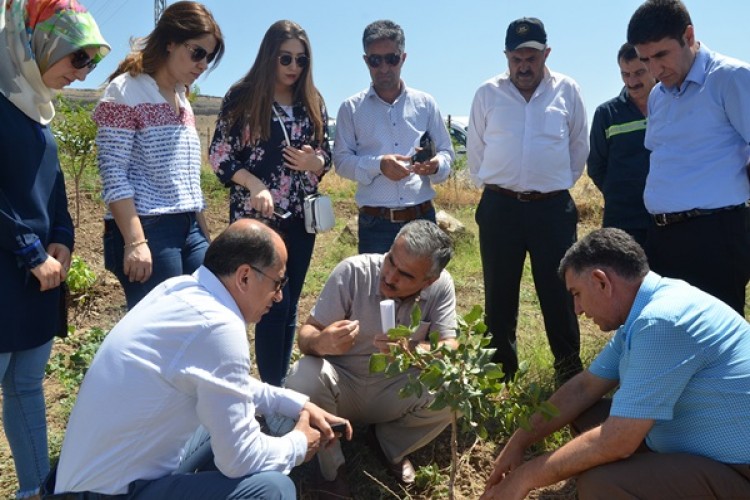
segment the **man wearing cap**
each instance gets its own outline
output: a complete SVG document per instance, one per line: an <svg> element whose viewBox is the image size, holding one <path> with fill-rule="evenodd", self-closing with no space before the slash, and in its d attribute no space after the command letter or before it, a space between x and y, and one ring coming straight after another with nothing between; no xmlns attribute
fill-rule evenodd
<svg viewBox="0 0 750 500"><path fill-rule="evenodd" d="M750 65L714 52L696 39L694 27L687 9L679 0L646 1L632 16L628 28L628 42L634 45L641 59L659 81L648 100L649 121L645 136L645 147L651 150L650 169L644 192L645 205L657 224L649 235L649 259L653 269L663 275L683 279L726 302L740 314L744 314L746 286L750 277L750 186L746 168L750 160Z"/></svg>
<svg viewBox="0 0 750 500"><path fill-rule="evenodd" d="M435 220L435 211L432 200L436 194L431 184L445 181L449 176L454 155L450 138L434 98L428 94L406 86L400 78L401 69L406 59L404 33L400 26L388 20L379 20L365 27L363 38L364 60L369 70L372 81L370 88L351 97L342 103L337 118L333 157L336 170L339 175L357 182L356 202L359 207L359 253L384 253L388 251L397 233L406 222L416 219ZM435 155L425 161L411 161L425 132L429 134L435 146Z"/></svg>
<svg viewBox="0 0 750 500"><path fill-rule="evenodd" d="M576 239L577 209L568 191L582 174L588 151L587 120L578 85L569 77L548 70L545 64L550 52L543 23L537 18L522 18L511 23L506 33L505 52L509 66L508 71L485 82L477 91L471 109L467 147L470 175L474 183L484 189L476 214L479 231L485 290L485 308L489 330L493 336L491 346L497 349L494 361L502 363L508 379L517 371L516 333L520 283L527 251L530 256L534 281L541 307L548 339L555 359L555 372L559 383L583 369L579 355L579 329L571 298L556 274L557 263Z"/></svg>
<svg viewBox="0 0 750 500"><path fill-rule="evenodd" d="M588 174L603 195L605 204L603 222L603 227L617 227L629 233L648 252L646 243L648 230L654 223L643 202L644 187L649 170L649 152L644 146L648 96L656 81L644 63L640 61L634 47L626 42L619 50L617 60L624 86L618 96L600 105L595 111L590 134L591 149L587 163Z"/></svg>

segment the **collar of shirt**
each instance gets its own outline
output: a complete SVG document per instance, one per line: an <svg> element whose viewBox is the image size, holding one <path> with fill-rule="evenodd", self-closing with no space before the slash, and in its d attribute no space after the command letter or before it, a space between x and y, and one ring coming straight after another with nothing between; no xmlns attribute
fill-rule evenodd
<svg viewBox="0 0 750 500"><path fill-rule="evenodd" d="M629 346L630 338L630 331L634 322L640 315L645 306L650 302L662 276L650 270L643 280L636 295L632 306L625 323L621 328L624 334L623 339L624 343Z"/></svg>
<svg viewBox="0 0 750 500"><path fill-rule="evenodd" d="M677 87L667 87L660 84L661 91L676 95L680 95L684 93L689 86L690 83L694 83L702 87L707 77L707 69L710 59L709 49L705 45L701 43L692 65L682 84Z"/></svg>
<svg viewBox="0 0 750 500"><path fill-rule="evenodd" d="M367 93L367 99L376 99L385 105L390 106L395 106L407 93L407 87L403 80L400 80L400 91L397 97L392 104L385 101L379 96L374 88L373 84L371 83Z"/></svg>
<svg viewBox="0 0 750 500"><path fill-rule="evenodd" d="M205 288L218 302L232 311L245 323L244 318L234 299L220 279L204 266L200 266L192 275L204 289Z"/></svg>

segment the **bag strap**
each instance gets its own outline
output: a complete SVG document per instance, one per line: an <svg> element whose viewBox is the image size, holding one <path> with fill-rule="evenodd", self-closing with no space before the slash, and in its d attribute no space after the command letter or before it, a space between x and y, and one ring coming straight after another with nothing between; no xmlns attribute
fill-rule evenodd
<svg viewBox="0 0 750 500"><path fill-rule="evenodd" d="M284 122L282 118L279 114L274 104L272 104L272 109L277 118L283 132L286 142L286 146L291 146L291 142L285 126Z"/></svg>

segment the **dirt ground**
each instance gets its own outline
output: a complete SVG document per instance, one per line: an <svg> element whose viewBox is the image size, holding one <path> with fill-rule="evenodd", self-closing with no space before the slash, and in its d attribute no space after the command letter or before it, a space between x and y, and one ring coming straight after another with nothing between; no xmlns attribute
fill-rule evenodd
<svg viewBox="0 0 750 500"><path fill-rule="evenodd" d="M107 331L125 312L123 293L115 277L104 270L101 237L103 228L102 219L104 207L96 193L87 192L82 195L81 219L77 228L75 253L86 261L98 278L90 298L84 306L71 309L69 317L77 332L85 332L96 326ZM357 498L434 498L440 496L435 488L420 492L414 488L404 489L388 476L364 441L364 429L355 429L358 433L353 442L344 444L350 482ZM498 447L492 443L477 443L468 436L462 436L458 447L463 457L457 480L456 497L463 499L478 498ZM44 381L48 407L49 436L54 459L61 443L67 419L67 408L60 402L68 395L58 379L53 376ZM431 444L412 456L416 467L435 463L444 475L448 473L450 444L448 430ZM0 433L0 498L12 498L17 486L11 454L4 434ZM228 210L224 200L209 201L208 220L212 233L216 236L228 223ZM575 488L572 481L534 492L529 498L538 499L575 499ZM292 476L297 483L301 499L316 498L311 486L311 464L306 464L293 472ZM203 144L208 144L208 137L212 132L214 116L203 116L197 121ZM315 298L308 294L301 298L299 313L301 319L306 318ZM319 248L334 244L338 235L331 232L322 236L317 243ZM337 216L354 217L354 207L337 207ZM71 213L75 213L72 184L68 189ZM473 302L482 285L478 282L470 297ZM66 346L57 343L53 355Z"/></svg>

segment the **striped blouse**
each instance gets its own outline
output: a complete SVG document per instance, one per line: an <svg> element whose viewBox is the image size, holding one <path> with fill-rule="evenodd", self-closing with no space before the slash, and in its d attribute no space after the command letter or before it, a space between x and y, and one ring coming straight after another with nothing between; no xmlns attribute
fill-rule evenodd
<svg viewBox="0 0 750 500"><path fill-rule="evenodd" d="M107 87L93 114L93 118L99 127L96 140L98 151L98 162L103 188L103 198L106 204L133 197L137 213L142 216L202 211L205 206L200 184L201 150L193 113L183 88L178 88L180 111L179 116L160 94L157 84L151 76L143 74L133 77L126 73L115 78ZM112 218L109 212L104 218Z"/></svg>

